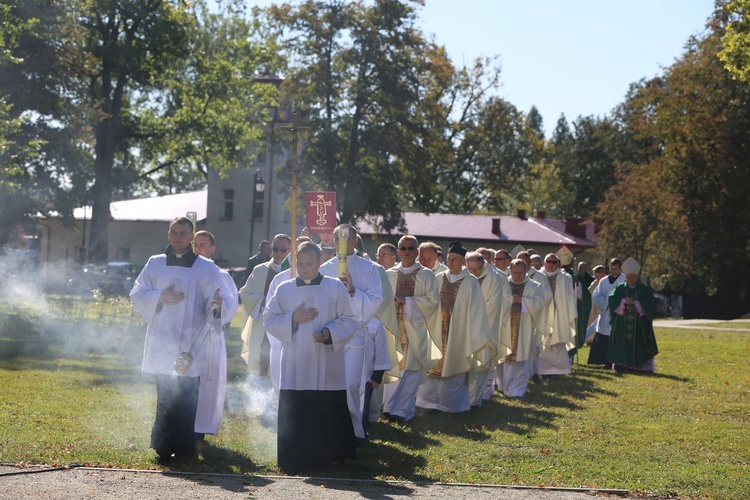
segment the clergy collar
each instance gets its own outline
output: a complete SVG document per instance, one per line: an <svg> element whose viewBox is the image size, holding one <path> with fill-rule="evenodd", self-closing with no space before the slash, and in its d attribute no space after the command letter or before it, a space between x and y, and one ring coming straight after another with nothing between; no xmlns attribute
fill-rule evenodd
<svg viewBox="0 0 750 500"><path fill-rule="evenodd" d="M509 282L517 285L520 284L526 283L528 280L528 278L526 276L523 280L519 282L514 281L512 278L512 277L509 276Z"/></svg>
<svg viewBox="0 0 750 500"><path fill-rule="evenodd" d="M197 259L198 255L193 252L192 247L189 248L187 252L178 255L172 249L171 245L168 245L165 251L166 259L166 266L191 267Z"/></svg>
<svg viewBox="0 0 750 500"><path fill-rule="evenodd" d="M274 270L275 272L279 273L282 269L281 264L275 264L272 260L268 262L268 267Z"/></svg>
<svg viewBox="0 0 750 500"><path fill-rule="evenodd" d="M616 277L612 275L608 275L608 279L610 284L614 284L617 279L618 279L620 275L616 276Z"/></svg>
<svg viewBox="0 0 750 500"><path fill-rule="evenodd" d="M407 267L403 266L403 263L400 264L402 272L410 273L419 268L422 267L420 263L418 261L414 261L416 262L411 266Z"/></svg>
<svg viewBox="0 0 750 500"><path fill-rule="evenodd" d="M323 278L323 277L319 272L316 277L311 280L304 280L298 276L295 280L296 284L298 287L311 285L318 285L322 282Z"/></svg>
<svg viewBox="0 0 750 500"><path fill-rule="evenodd" d="M547 272L546 270L540 271L544 274L548 276L552 276L558 274L560 271L560 269L558 269L553 272Z"/></svg>

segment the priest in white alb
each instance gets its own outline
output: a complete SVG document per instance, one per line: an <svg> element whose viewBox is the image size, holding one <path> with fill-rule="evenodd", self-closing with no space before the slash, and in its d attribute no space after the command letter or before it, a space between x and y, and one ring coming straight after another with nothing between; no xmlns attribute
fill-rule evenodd
<svg viewBox="0 0 750 500"><path fill-rule="evenodd" d="M547 325L551 327L548 334L544 339L541 353L538 360L538 373L542 376L557 376L571 373L571 359L567 352L575 347L576 331L577 306L572 277L560 268L560 260L557 254L551 253L544 258L543 269L539 272L548 280L552 293L552 301L547 311Z"/></svg>
<svg viewBox="0 0 750 500"><path fill-rule="evenodd" d="M487 262L483 255L477 252L469 252L466 256L466 268L479 281L484 299L490 333L496 345L500 335L500 325L506 320L510 310L512 299L505 274L492 268ZM482 402L490 399L493 393L496 358L484 361L476 370L476 376L470 381L471 405L475 407L481 406Z"/></svg>
<svg viewBox="0 0 750 500"><path fill-rule="evenodd" d="M218 268L213 262L196 254L191 245L194 234L194 225L191 219L179 216L170 223L167 235L169 245L163 254L152 256L136 279L130 297L135 308L148 324L145 341L142 372L155 375L157 393L156 414L151 434L151 446L163 462L177 456L192 457L196 455L196 436L195 428L200 382L200 376L207 376L211 357L206 340L216 326L230 322L236 307L232 302L232 296L226 294Z"/></svg>
<svg viewBox="0 0 750 500"><path fill-rule="evenodd" d="M398 347L400 358L398 365L389 373L395 380L385 385L384 392L384 414L390 421L405 422L412 420L415 415L415 400L419 386L424 381L426 370L429 366L431 342L428 329L436 323L439 306L439 291L437 279L432 271L424 267L417 261L418 245L416 237L406 234L399 240L397 252L402 262L387 270L388 277L395 296L394 300L398 319Z"/></svg>
<svg viewBox="0 0 750 500"><path fill-rule="evenodd" d="M366 437L362 421L362 407L364 396L363 370L367 337L367 324L378 313L383 300L382 281L375 264L368 259L359 256L354 252L357 240L357 236L354 226L343 224L334 229L334 241L336 248L336 256L320 266L321 275L340 279L349 293L351 307L357 318L358 326L346 346L347 383L348 387L348 402L356 438L362 439Z"/></svg>
<svg viewBox="0 0 750 500"><path fill-rule="evenodd" d="M507 279L512 299L508 315L504 317L501 325L499 343L498 364L495 371L495 382L499 390L507 397L520 398L525 395L531 370L529 365L535 346L537 324L546 322L544 315L546 300L541 285L535 281L528 278L526 272L526 265L522 259L514 259L509 267L511 274Z"/></svg>
<svg viewBox="0 0 750 500"><path fill-rule="evenodd" d="M470 380L487 359L491 359L496 354L496 348L490 336L484 300L479 282L464 266L467 251L460 242L455 242L450 245L447 260L448 270L436 275L440 289L440 308L434 324L430 328L431 344L431 367L428 371L426 379L417 392L416 406L452 413L468 411L471 406L469 387Z"/></svg>
<svg viewBox="0 0 750 500"><path fill-rule="evenodd" d="M291 237L285 234L277 234L272 241L272 260L259 264L251 271L245 284L239 291L243 308L248 318L240 335L243 342L241 356L247 364L247 368L250 373L264 377L269 377L270 343L265 330L262 319L262 314L268 299L268 291L273 278L282 271L281 264L291 250Z"/></svg>
<svg viewBox="0 0 750 500"><path fill-rule="evenodd" d="M217 435L223 415L226 395L227 367L227 356L225 334L238 308L238 293L234 281L227 271L217 266L222 285L221 295L232 298L226 302L227 310L227 322L223 324L216 318L216 324L205 343L209 353L208 367L205 375L201 375L198 404L195 425L195 431L198 435L199 442L203 440L205 434ZM215 237L208 230L201 230L194 235L194 251L200 256L210 260L216 251Z"/></svg>
<svg viewBox="0 0 750 500"><path fill-rule="evenodd" d="M263 314L264 323L268 332L283 345L280 360L280 384L277 449L279 469L288 474L318 470L334 463L356 458L356 442L347 403L347 382L345 360L345 346L359 325L355 314L351 307L346 287L339 280L323 276L319 272L321 249L312 242L303 242L296 252L297 278L285 281L278 285Z"/></svg>

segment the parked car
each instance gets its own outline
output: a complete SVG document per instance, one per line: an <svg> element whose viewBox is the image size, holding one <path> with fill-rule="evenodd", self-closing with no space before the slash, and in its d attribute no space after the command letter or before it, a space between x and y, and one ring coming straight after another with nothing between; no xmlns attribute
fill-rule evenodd
<svg viewBox="0 0 750 500"><path fill-rule="evenodd" d="M141 265L129 262L113 261L105 265L93 264L85 264L68 279L68 288L71 292L88 295L97 290L106 295L115 296L129 294L135 280L142 269Z"/></svg>
<svg viewBox="0 0 750 500"><path fill-rule="evenodd" d="M101 292L107 295L129 295L134 283L143 266L129 262L109 262L101 269L98 281L98 287Z"/></svg>
<svg viewBox="0 0 750 500"><path fill-rule="evenodd" d="M655 317L671 317L672 313L672 306L670 298L662 294L654 292L653 294L655 303Z"/></svg>

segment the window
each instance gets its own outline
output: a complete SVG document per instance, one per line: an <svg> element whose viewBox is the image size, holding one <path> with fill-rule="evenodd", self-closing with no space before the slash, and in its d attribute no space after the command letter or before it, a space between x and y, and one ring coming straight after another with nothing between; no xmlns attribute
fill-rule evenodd
<svg viewBox="0 0 750 500"><path fill-rule="evenodd" d="M225 220L233 220L234 196L234 189L223 189L223 203L222 214L221 218Z"/></svg>

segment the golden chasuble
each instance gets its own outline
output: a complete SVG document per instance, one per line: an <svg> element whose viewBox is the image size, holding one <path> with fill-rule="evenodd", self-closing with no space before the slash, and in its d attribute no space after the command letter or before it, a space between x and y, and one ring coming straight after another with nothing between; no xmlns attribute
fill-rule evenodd
<svg viewBox="0 0 750 500"><path fill-rule="evenodd" d="M265 303L267 298L268 291L271 283L273 279L278 273L273 269L269 265L263 293L263 298L261 304L261 311L265 307Z"/></svg>
<svg viewBox="0 0 750 500"><path fill-rule="evenodd" d="M409 274L398 271L398 275L395 293L395 297L413 297L414 293L417 274L420 268L418 268ZM408 339L406 327L405 312L405 304L397 304L396 307L399 329L399 338L403 356L399 364L399 369L404 370L406 362L408 350Z"/></svg>
<svg viewBox="0 0 750 500"><path fill-rule="evenodd" d="M558 274L553 274L555 275L547 275L548 282L549 282L553 297L555 296L556 284L556 282Z"/></svg>
<svg viewBox="0 0 750 500"><path fill-rule="evenodd" d="M516 356L522 312L522 304L513 302L511 306L510 317L512 353L505 357L505 361L512 362L516 361ZM526 281L519 283L509 281L510 286L513 297L523 297Z"/></svg>
<svg viewBox="0 0 750 500"><path fill-rule="evenodd" d="M441 314L441 336L442 340L441 353L441 358L434 368L428 371L428 376L438 377L442 377L443 366L448 343L448 338L453 310L461 283L463 278L453 283L449 283L448 275L443 275L443 280L440 292Z"/></svg>

